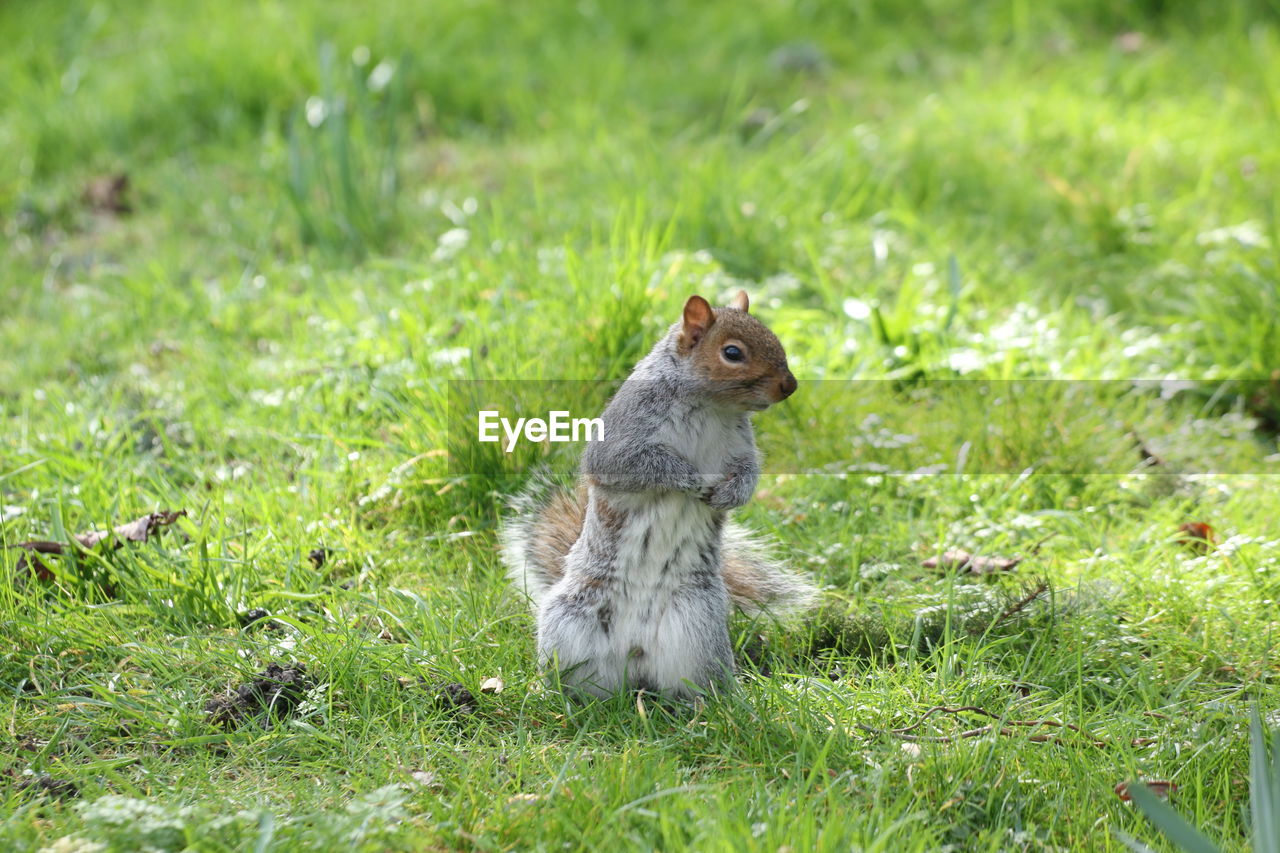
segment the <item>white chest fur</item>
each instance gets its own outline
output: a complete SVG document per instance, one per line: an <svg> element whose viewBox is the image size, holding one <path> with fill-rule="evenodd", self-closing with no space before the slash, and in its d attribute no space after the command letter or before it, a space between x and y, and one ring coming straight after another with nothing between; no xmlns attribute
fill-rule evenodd
<svg viewBox="0 0 1280 853"><path fill-rule="evenodd" d="M678 408L664 421L657 434L657 440L688 460L704 475L713 478L724 472L732 460L745 454L754 452L754 441L749 422L744 413L728 412L709 406L690 409Z"/></svg>

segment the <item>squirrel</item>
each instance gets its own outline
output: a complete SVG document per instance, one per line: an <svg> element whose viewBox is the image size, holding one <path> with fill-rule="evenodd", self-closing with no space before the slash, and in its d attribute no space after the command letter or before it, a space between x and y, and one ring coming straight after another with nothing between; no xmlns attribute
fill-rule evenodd
<svg viewBox="0 0 1280 853"><path fill-rule="evenodd" d="M748 294L740 291L727 307L714 309L697 294L687 299L682 317L638 364L605 408L603 437L586 445L577 490L555 490L544 481L513 500L499 537L510 580L530 597L537 617L538 660L544 670L558 670L560 685L573 695L607 696L624 689L638 689L682 699L731 685L735 666L727 626L731 603L749 613L794 611L811 602L815 590L805 578L786 571L741 527L728 521L728 512L749 502L759 479L760 461L749 416L789 397L798 387L776 335L749 313Z"/></svg>

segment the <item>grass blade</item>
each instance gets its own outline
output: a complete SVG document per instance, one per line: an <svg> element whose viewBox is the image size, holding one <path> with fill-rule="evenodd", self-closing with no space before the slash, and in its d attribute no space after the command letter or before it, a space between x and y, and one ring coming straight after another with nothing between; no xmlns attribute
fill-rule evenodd
<svg viewBox="0 0 1280 853"><path fill-rule="evenodd" d="M1256 706L1251 713L1251 807L1253 822L1253 842L1255 853L1280 853L1280 754L1280 750L1269 748L1268 739Z"/></svg>
<svg viewBox="0 0 1280 853"><path fill-rule="evenodd" d="M1134 782L1127 788L1133 800L1152 823L1172 842L1187 853L1220 853L1220 849L1144 785L1139 782Z"/></svg>

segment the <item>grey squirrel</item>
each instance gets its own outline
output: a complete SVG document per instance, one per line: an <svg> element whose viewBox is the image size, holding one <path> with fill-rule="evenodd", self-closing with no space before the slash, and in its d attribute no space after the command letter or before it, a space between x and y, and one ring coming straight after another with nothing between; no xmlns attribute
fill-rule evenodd
<svg viewBox="0 0 1280 853"><path fill-rule="evenodd" d="M530 597L536 613L539 664L559 671L561 683L569 692L605 696L630 687L682 698L731 683L734 666L727 624L731 603L748 612L795 610L812 600L812 585L773 562L764 547L727 518L730 510L748 503L759 479L760 461L749 416L789 397L798 386L776 335L748 313L748 294L740 292L728 307L714 309L699 295L688 298L681 318L636 367L605 408L603 439L586 445L575 492L536 488L515 499L501 532L503 556L512 582Z"/></svg>

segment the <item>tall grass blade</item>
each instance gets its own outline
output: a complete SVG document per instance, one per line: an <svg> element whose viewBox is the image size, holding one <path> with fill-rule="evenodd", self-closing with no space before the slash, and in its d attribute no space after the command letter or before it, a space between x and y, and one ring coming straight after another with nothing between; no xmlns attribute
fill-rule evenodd
<svg viewBox="0 0 1280 853"><path fill-rule="evenodd" d="M1134 801L1152 823L1176 846L1187 853L1222 853L1219 848L1143 784L1135 782L1128 789Z"/></svg>
<svg viewBox="0 0 1280 853"><path fill-rule="evenodd" d="M1259 710L1255 707L1251 715L1251 807L1253 822L1253 842L1255 853L1280 853L1280 750L1268 743L1269 738L1263 727Z"/></svg>

